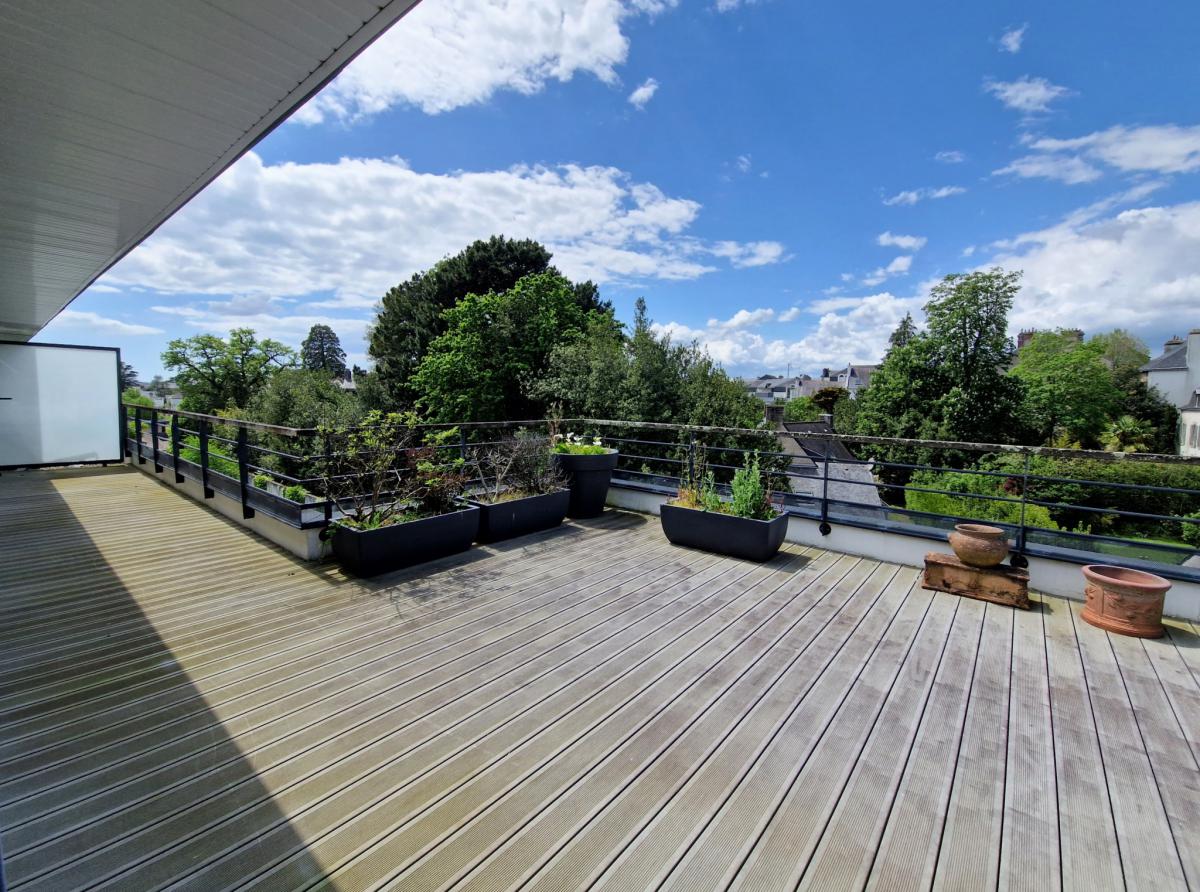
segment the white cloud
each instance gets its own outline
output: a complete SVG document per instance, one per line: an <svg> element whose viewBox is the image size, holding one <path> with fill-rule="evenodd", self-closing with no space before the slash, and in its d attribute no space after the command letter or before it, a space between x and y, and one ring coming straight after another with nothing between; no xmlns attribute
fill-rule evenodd
<svg viewBox="0 0 1200 892"><path fill-rule="evenodd" d="M972 244L967 246L962 249L961 256L965 258L970 257L975 253L976 249L976 245Z"/></svg>
<svg viewBox="0 0 1200 892"><path fill-rule="evenodd" d="M793 306L780 313L778 317L780 322L792 322L799 318L803 312L802 308Z"/></svg>
<svg viewBox="0 0 1200 892"><path fill-rule="evenodd" d="M715 318L709 319L707 325L710 330L731 331L758 326L775 318L775 310L768 308L759 308L752 310L740 309L732 316L724 321Z"/></svg>
<svg viewBox="0 0 1200 892"><path fill-rule="evenodd" d="M963 187L957 186L944 186L935 188L927 187L902 191L892 196L883 199L883 204L888 206L903 205L914 205L920 201L930 199L940 199L964 193L968 191Z"/></svg>
<svg viewBox="0 0 1200 892"><path fill-rule="evenodd" d="M873 287L894 276L907 274L911 267L913 258L909 254L895 257L886 267L881 267L862 279L862 284Z"/></svg>
<svg viewBox="0 0 1200 892"><path fill-rule="evenodd" d="M984 89L998 98L1007 108L1027 114L1050 111L1050 103L1073 94L1070 89L1052 83L1044 78L1037 78L1023 76L1014 81L1004 82L989 79L984 81Z"/></svg>
<svg viewBox="0 0 1200 892"><path fill-rule="evenodd" d="M738 242L732 241L721 241L712 245L709 250L713 255L728 259L732 266L739 268L755 267L773 264L787 259L785 246L775 241Z"/></svg>
<svg viewBox="0 0 1200 892"><path fill-rule="evenodd" d="M1111 216L1096 218L1097 205L1078 211L1056 226L1016 237L1005 244L1004 250L988 263L1024 270L1023 285L1009 323L1014 327L1075 327L1084 319L1090 331L1118 327L1146 331L1195 316L1200 300L1200 201L1178 205L1126 210Z"/></svg>
<svg viewBox="0 0 1200 892"><path fill-rule="evenodd" d="M1162 174L1176 174L1200 171L1200 126L1163 125L1130 128L1118 126L1073 139L1057 139L1043 138L1032 141L1031 146L1038 151L1056 155L1066 152L1077 152L1096 163L1101 163L1126 173L1152 172Z"/></svg>
<svg viewBox="0 0 1200 892"><path fill-rule="evenodd" d="M628 101L641 111L656 93L659 87L658 81L654 78L648 78L629 95Z"/></svg>
<svg viewBox="0 0 1200 892"><path fill-rule="evenodd" d="M1022 178L1041 178L1057 180L1067 184L1077 184L1091 182L1103 176L1100 170L1079 157L1045 154L1026 156L1016 159L1006 166L993 171L994 175L1011 175Z"/></svg>
<svg viewBox="0 0 1200 892"><path fill-rule="evenodd" d="M400 159L343 159L335 163L268 165L250 152L105 276L107 284L171 293L270 298L333 296L313 307L370 307L387 288L473 241L498 233L541 240L555 255L554 263L569 277L604 282L655 279L692 279L714 270L722 258L735 267L760 266L784 260L785 247L777 242L703 241L686 233L701 212L698 202L668 196L652 184L635 182L619 169L598 166L514 167L506 170L428 174L415 171Z"/></svg>
<svg viewBox="0 0 1200 892"><path fill-rule="evenodd" d="M568 81L577 73L588 73L607 84L618 84L616 68L627 60L629 42L621 27L624 20L635 14L656 14L676 5L677 0L443 0L421 3L352 62L332 83L295 114L294 119L308 125L327 120L350 121L408 104L432 115L485 101L498 91L509 90L528 95L540 91L549 81Z"/></svg>
<svg viewBox="0 0 1200 892"><path fill-rule="evenodd" d="M116 319L102 316L95 312L64 309L52 321L57 325L72 328L84 329L107 334L127 336L164 334L162 329L142 324L129 323Z"/></svg>
<svg viewBox="0 0 1200 892"><path fill-rule="evenodd" d="M927 238L918 236L893 234L889 230L877 236L877 244L886 247L895 247L909 251L919 251L927 242Z"/></svg>
<svg viewBox="0 0 1200 892"><path fill-rule="evenodd" d="M752 157L748 154L743 154L738 156L735 163L738 170L742 173L749 173L752 168Z"/></svg>
<svg viewBox="0 0 1200 892"><path fill-rule="evenodd" d="M936 161L949 164L957 164L966 161L966 155L962 151L956 150L945 150L937 152L934 157Z"/></svg>
<svg viewBox="0 0 1200 892"><path fill-rule="evenodd" d="M925 298L900 298L886 292L868 296L815 302L807 311L820 314L814 330L798 340L774 338L752 326L733 328L710 324L701 330L676 322L654 325L655 330L682 341L697 341L718 361L727 367L752 372L784 367L791 362L794 371L818 371L822 366L879 361L886 349L889 336L906 312L916 311Z"/></svg>
<svg viewBox="0 0 1200 892"><path fill-rule="evenodd" d="M724 13L733 11L744 5L749 6L760 2L760 0L716 0L714 7L718 12Z"/></svg>
<svg viewBox="0 0 1200 892"><path fill-rule="evenodd" d="M1002 51L1012 54L1018 53L1021 49L1024 37L1029 25L1027 23L1017 28L1012 28L1004 32L998 40L999 46Z"/></svg>

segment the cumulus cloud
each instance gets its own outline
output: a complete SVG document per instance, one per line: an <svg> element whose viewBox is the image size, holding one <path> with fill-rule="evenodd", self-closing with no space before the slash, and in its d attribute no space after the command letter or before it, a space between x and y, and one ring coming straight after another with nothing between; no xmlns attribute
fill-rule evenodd
<svg viewBox="0 0 1200 892"><path fill-rule="evenodd" d="M730 327L713 319L701 330L676 322L654 325L655 330L679 340L699 342L718 362L735 371L759 372L765 369L781 368L791 363L794 370L816 371L822 367L835 364L877 362L886 350L889 336L906 313L917 311L925 298L901 298L887 292L872 295L814 303L807 309L820 315L814 329L802 338L793 340L770 337L774 332L749 325ZM779 315L780 320L798 307Z"/></svg>
<svg viewBox="0 0 1200 892"><path fill-rule="evenodd" d="M738 170L742 173L749 173L752 168L752 157L748 154L743 154L738 156L735 163Z"/></svg>
<svg viewBox="0 0 1200 892"><path fill-rule="evenodd" d="M643 109L656 93L659 87L658 81L654 78L648 78L629 95L628 101L638 109Z"/></svg>
<svg viewBox="0 0 1200 892"><path fill-rule="evenodd" d="M1148 172L1167 175L1200 171L1200 126L1163 125L1159 126L1127 127L1117 126L1073 139L1035 139L1030 144L1033 149L1052 157L1083 157L1097 164L1102 164L1124 173L1139 173Z"/></svg>
<svg viewBox="0 0 1200 892"><path fill-rule="evenodd" d="M873 287L892 277L907 274L911 266L913 258L907 254L895 258L885 267L878 268L870 274L862 279L862 284Z"/></svg>
<svg viewBox="0 0 1200 892"><path fill-rule="evenodd" d="M934 159L939 162L949 164L957 164L966 161L966 156L964 152L957 150L944 150L936 153Z"/></svg>
<svg viewBox="0 0 1200 892"><path fill-rule="evenodd" d="M998 41L1000 50L1012 54L1020 52L1025 34L1028 28L1027 23L1015 28L1011 28L1003 33Z"/></svg>
<svg viewBox="0 0 1200 892"><path fill-rule="evenodd" d="M713 330L730 331L748 328L763 324L775 318L775 310L768 308L760 308L752 310L740 309L732 316L724 321L714 318L708 320L708 327Z"/></svg>
<svg viewBox="0 0 1200 892"><path fill-rule="evenodd" d="M568 276L600 282L692 279L717 269L722 261L734 267L760 266L784 260L784 246L777 242L703 241L686 233L701 211L697 201L669 196L652 184L637 182L616 167L518 166L504 170L434 174L416 172L400 159L343 159L335 163L268 165L250 152L106 276L106 284L172 293L269 298L302 298L334 294L316 307L371 306L386 289L474 240L499 233L538 239L554 252L556 265Z"/></svg>
<svg viewBox="0 0 1200 892"><path fill-rule="evenodd" d="M1023 76L1014 81L1005 82L988 79L984 83L984 89L996 97L1008 108L1027 115L1035 113L1048 112L1052 102L1073 95L1073 91L1065 87L1054 84L1044 78Z"/></svg>
<svg viewBox="0 0 1200 892"><path fill-rule="evenodd" d="M961 194L967 191L964 187L956 186L944 186L940 187L926 187L903 191L883 199L883 204L888 206L905 205L914 205L922 200L939 199Z"/></svg>
<svg viewBox="0 0 1200 892"><path fill-rule="evenodd" d="M990 263L1024 271L1023 285L1010 320L1012 327L1074 327L1084 318L1092 330L1120 327L1145 331L1193 316L1200 303L1200 201L1175 205L1125 210L1113 215L1097 216L1098 205L1073 214L1057 226L1021 235L1005 243Z"/></svg>
<svg viewBox="0 0 1200 892"><path fill-rule="evenodd" d="M794 306L785 310L779 314L778 318L780 322L791 322L801 317L804 309Z"/></svg>
<svg viewBox="0 0 1200 892"><path fill-rule="evenodd" d="M913 251L919 251L927 242L927 238L918 236L893 234L889 230L877 236L877 244L886 247L896 247L902 250Z"/></svg>
<svg viewBox="0 0 1200 892"><path fill-rule="evenodd" d="M486 101L498 91L508 90L527 95L537 93L550 81L568 82L576 73L588 73L606 84L618 84L617 67L625 62L630 44L621 26L630 16L660 13L676 4L678 0L441 0L435 3L421 3L354 60L337 78L295 114L294 120L310 125L324 121L351 121L399 106L413 106L431 115Z"/></svg>
<svg viewBox="0 0 1200 892"><path fill-rule="evenodd" d="M95 312L64 309L53 320L55 325L71 328L84 329L113 335L130 336L164 334L162 329L142 324L128 323L121 320L102 316Z"/></svg>

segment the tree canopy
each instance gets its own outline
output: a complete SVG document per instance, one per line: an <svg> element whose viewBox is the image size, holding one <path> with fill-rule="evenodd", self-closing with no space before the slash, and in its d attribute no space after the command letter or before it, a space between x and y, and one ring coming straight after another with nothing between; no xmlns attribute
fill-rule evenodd
<svg viewBox="0 0 1200 892"><path fill-rule="evenodd" d="M815 403L812 397L801 396L789 400L784 407L784 420L788 422L808 422L817 420L822 413L822 408Z"/></svg>
<svg viewBox="0 0 1200 892"><path fill-rule="evenodd" d="M121 361L119 369L119 387L122 392L128 389L137 387L138 383L138 374L131 364Z"/></svg>
<svg viewBox="0 0 1200 892"><path fill-rule="evenodd" d="M376 387L394 406L411 406L419 395L412 379L431 345L447 328L446 312L467 296L506 292L526 276L549 272L566 281L550 264L552 254L536 241L508 239L501 235L474 242L456 255L447 258L389 290L382 298L377 317L369 333L369 351L376 364ZM597 287L591 282L568 285L575 303L583 314L592 310L611 312L611 305L600 300Z"/></svg>
<svg viewBox="0 0 1200 892"><path fill-rule="evenodd" d="M330 326L323 324L314 324L301 346L300 357L302 367L306 370L322 372L332 378L345 378L349 372L345 362L346 355L336 334Z"/></svg>
<svg viewBox="0 0 1200 892"><path fill-rule="evenodd" d="M1083 343L1070 331L1036 333L1021 351L1011 373L1025 384L1027 416L1032 425L1035 440L1041 444L1054 441L1076 443L1091 448L1096 447L1120 399L1111 368L1104 360L1106 344L1095 338Z"/></svg>
<svg viewBox="0 0 1200 892"><path fill-rule="evenodd" d="M252 329L240 328L231 331L228 340L209 334L171 340L161 358L165 368L175 372L175 380L183 395L181 409L208 414L232 406L245 407L279 370L294 364L294 353L289 347L270 339L257 339Z"/></svg>
<svg viewBox="0 0 1200 892"><path fill-rule="evenodd" d="M557 345L577 339L587 327L589 314L577 302L573 284L556 272L545 272L526 276L504 291L467 295L444 313L445 331L433 340L410 382L419 408L432 420L448 422L538 418L544 413L544 403L530 396L532 387L546 372L551 353Z"/></svg>
<svg viewBox="0 0 1200 892"><path fill-rule="evenodd" d="M1020 441L1024 434L1022 381L1006 374L1015 350L1007 334L1007 317L1019 286L1019 273L997 269L949 275L931 289L931 299L925 306L927 330L913 333L911 320L905 317L893 338L893 346L859 398L857 427L860 433L877 436L1007 443Z"/></svg>

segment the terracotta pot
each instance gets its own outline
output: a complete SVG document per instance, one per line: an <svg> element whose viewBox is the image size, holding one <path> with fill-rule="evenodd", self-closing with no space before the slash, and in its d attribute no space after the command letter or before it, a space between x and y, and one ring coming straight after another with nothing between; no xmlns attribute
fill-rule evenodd
<svg viewBox="0 0 1200 892"><path fill-rule="evenodd" d="M959 560L968 565L983 568L996 566L1002 562L1009 553L1009 547L1005 531L1000 528L986 525L966 523L957 525L948 537L949 543Z"/></svg>
<svg viewBox="0 0 1200 892"><path fill-rule="evenodd" d="M1081 568L1086 580L1085 595L1086 603L1082 613L1083 619L1094 626L1113 632L1139 637L1155 638L1163 635L1162 617L1165 594L1172 584L1157 575L1137 570L1109 565L1088 565Z"/></svg>

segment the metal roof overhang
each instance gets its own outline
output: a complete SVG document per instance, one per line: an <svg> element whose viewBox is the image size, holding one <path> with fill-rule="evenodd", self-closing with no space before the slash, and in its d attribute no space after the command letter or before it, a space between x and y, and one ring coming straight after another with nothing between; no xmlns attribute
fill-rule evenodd
<svg viewBox="0 0 1200 892"><path fill-rule="evenodd" d="M418 0L37 0L0 0L0 299L0 339L28 340L94 281L338 73L356 55L415 5Z"/></svg>

